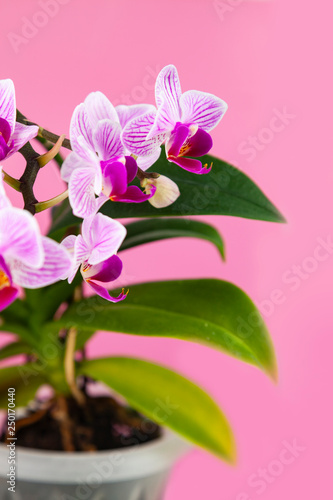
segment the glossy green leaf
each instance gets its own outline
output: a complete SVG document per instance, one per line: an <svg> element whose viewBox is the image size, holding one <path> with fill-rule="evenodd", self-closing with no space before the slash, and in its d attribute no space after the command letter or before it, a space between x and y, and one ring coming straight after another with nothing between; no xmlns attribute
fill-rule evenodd
<svg viewBox="0 0 333 500"><path fill-rule="evenodd" d="M120 357L114 357L84 361L79 368L79 373L89 376L106 384L126 399L131 406L159 424L170 428L194 443L230 462L235 462L235 445L231 429L226 418L213 400L199 387L182 376L164 367L140 359Z"/></svg>
<svg viewBox="0 0 333 500"><path fill-rule="evenodd" d="M114 218L149 217L166 217L196 215L226 215L273 222L284 222L283 216L253 181L238 169L222 160L209 155L202 158L203 162L209 164L213 163L213 169L209 174L203 175L192 174L167 161L163 151L161 157L149 170L165 175L175 181L179 187L181 195L171 206L161 209L156 209L148 202L138 204L109 202L102 207L102 212ZM59 239L60 231L82 222L73 215L67 200L53 212L53 223L50 233L56 235Z"/></svg>
<svg viewBox="0 0 333 500"><path fill-rule="evenodd" d="M215 228L208 224L194 220L183 218L173 218L157 219L153 219L139 220L126 225L127 235L120 249L120 251L135 247L136 246L151 242L170 238L185 237L201 238L214 244L220 253L223 260L225 256L223 240Z"/></svg>
<svg viewBox="0 0 333 500"><path fill-rule="evenodd" d="M61 319L46 326L50 329L72 326L93 331L101 330L148 336L171 337L201 343L223 351L239 359L257 366L274 378L276 377L276 364L272 344L262 318L254 304L244 292L233 284L224 281L209 279L190 280L155 282L131 286L129 294L125 301L117 304L110 303L99 297L90 297L70 306Z"/></svg>

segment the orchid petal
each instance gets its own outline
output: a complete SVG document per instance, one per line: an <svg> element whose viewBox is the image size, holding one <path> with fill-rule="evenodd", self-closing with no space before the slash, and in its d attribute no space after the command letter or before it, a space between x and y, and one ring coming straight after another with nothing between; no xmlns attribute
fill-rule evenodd
<svg viewBox="0 0 333 500"><path fill-rule="evenodd" d="M1 281L0 286L0 312L7 307L17 298L19 291L15 286L13 286L11 273L7 265L2 256L0 256L0 277Z"/></svg>
<svg viewBox="0 0 333 500"><path fill-rule="evenodd" d="M148 113L152 113L156 112L155 106L148 104L137 104L129 106L123 105L119 105L115 107L116 111L118 115L121 127L123 128L131 121L135 118L144 114Z"/></svg>
<svg viewBox="0 0 333 500"><path fill-rule="evenodd" d="M112 297L107 290L107 289L97 284L90 280L87 282L92 289L100 296L105 299L111 302L116 303L125 299L127 295L124 291L124 290L120 293L118 297Z"/></svg>
<svg viewBox="0 0 333 500"><path fill-rule="evenodd" d="M182 111L181 122L188 124L195 124L200 128L207 132L213 129L220 121L227 110L227 104L221 99L211 94L194 90L183 93L180 99L180 106Z"/></svg>
<svg viewBox="0 0 333 500"><path fill-rule="evenodd" d="M92 218L84 219L82 227L82 236L89 250L89 255L87 258L89 265L95 265L107 259L117 252L126 235L126 228L121 223L102 214L99 213Z"/></svg>
<svg viewBox="0 0 333 500"><path fill-rule="evenodd" d="M155 97L157 106L159 107L164 104L168 102L169 107L174 110L176 121L179 121L179 101L181 94L181 89L180 82L177 70L174 65L167 65L162 69L157 77L155 87Z"/></svg>
<svg viewBox="0 0 333 500"><path fill-rule="evenodd" d="M166 150L167 156L171 155L177 157L184 143L189 135L189 128L187 125L179 124L171 135L167 142L166 146Z"/></svg>
<svg viewBox="0 0 333 500"><path fill-rule="evenodd" d="M14 131L8 144L9 150L6 157L8 158L15 153L20 149L28 142L32 139L36 137L38 134L39 127L33 125L29 126L16 122Z"/></svg>
<svg viewBox="0 0 333 500"><path fill-rule="evenodd" d="M209 152L213 145L212 139L209 133L205 132L203 129L199 128L193 136L189 137L181 150L181 155L193 157L198 157L203 156Z"/></svg>
<svg viewBox="0 0 333 500"><path fill-rule="evenodd" d="M64 239L60 244L65 247L72 258L72 266L68 274L67 279L68 277L68 281L70 284L73 280L76 274L78 269L82 262L82 259L78 262L75 261L75 244L78 237L74 235L70 235L65 238Z"/></svg>
<svg viewBox="0 0 333 500"><path fill-rule="evenodd" d="M0 80L0 117L7 121L10 127L11 133L13 133L15 127L16 115L16 103L14 83L11 79Z"/></svg>
<svg viewBox="0 0 333 500"><path fill-rule="evenodd" d="M93 133L93 139L94 147L99 156L100 159L105 161L114 158L118 158L124 156L125 152L125 149L121 141L120 134L121 136L121 127L119 123L113 122L107 119L102 119L104 120L99 121Z"/></svg>
<svg viewBox="0 0 333 500"><path fill-rule="evenodd" d="M121 259L116 255L112 255L112 256L100 263L95 265L89 266L85 269L82 269L82 275L86 281L90 281L90 280L103 282L104 283L108 283L117 279L118 279L121 274L123 265Z"/></svg>
<svg viewBox="0 0 333 500"><path fill-rule="evenodd" d="M1 161L7 158L9 150L9 148L3 136L1 134L0 136L0 161Z"/></svg>
<svg viewBox="0 0 333 500"><path fill-rule="evenodd" d="M173 129L177 122L181 122L181 111L179 102L181 97L181 88L177 70L174 65L168 65L162 69L157 78L155 89L155 97L158 109L155 122L147 137L148 140L158 134L170 131Z"/></svg>
<svg viewBox="0 0 333 500"><path fill-rule="evenodd" d="M0 118L0 136L6 145L8 143L12 133L12 130L10 125L8 121L5 119L1 117Z"/></svg>
<svg viewBox="0 0 333 500"><path fill-rule="evenodd" d="M39 288L47 286L67 277L70 271L72 265L72 261L69 253L64 246L47 237L42 237L42 241L45 257L45 259L42 266L37 269L33 268L18 261L14 261L11 266L11 270L13 277L13 281L20 286L31 289Z"/></svg>
<svg viewBox="0 0 333 500"><path fill-rule="evenodd" d="M138 166L141 170L145 171L150 167L157 161L160 156L161 152L162 151L160 147L154 150L150 155L142 157L138 157L136 161Z"/></svg>
<svg viewBox="0 0 333 500"><path fill-rule="evenodd" d="M73 151L83 158L89 159L89 149L94 151L94 148L92 140L92 129L85 106L82 102L81 104L76 107L73 113L70 125L70 140ZM81 135L85 141L80 141L78 140Z"/></svg>
<svg viewBox="0 0 333 500"><path fill-rule="evenodd" d="M154 112L141 115L127 124L122 133L122 141L128 151L138 156L148 156L156 153L160 146L166 138L166 134L157 135L149 140L146 140L147 136L153 125L156 116L156 112Z"/></svg>
<svg viewBox="0 0 333 500"><path fill-rule="evenodd" d="M145 186L146 192L150 192L151 186L156 186L156 191L154 195L148 200L150 204L156 208L163 208L168 206L175 202L180 195L179 189L176 183L166 176L161 175L156 179L147 179Z"/></svg>
<svg viewBox="0 0 333 500"><path fill-rule="evenodd" d="M98 123L101 120L107 119L113 122L119 122L118 115L114 107L107 97L101 92L97 91L98 92L91 92L86 98L84 102L89 121L94 130Z"/></svg>
<svg viewBox="0 0 333 500"><path fill-rule="evenodd" d="M73 239L71 234L62 241L61 245L63 245L69 252L72 256L72 266L68 274L68 280L69 284L72 282L81 264L87 260L89 256L89 248L84 240L81 235L79 235Z"/></svg>
<svg viewBox="0 0 333 500"><path fill-rule="evenodd" d="M9 285L12 285L12 278L10 270L3 257L0 254L0 273L6 277L7 277Z"/></svg>
<svg viewBox="0 0 333 500"><path fill-rule="evenodd" d="M69 235L61 241L61 245L63 245L67 250L67 251L73 255L74 255L75 241L76 243L77 236L73 235Z"/></svg>
<svg viewBox="0 0 333 500"><path fill-rule="evenodd" d="M86 244L81 235L75 236L72 238L73 235L70 235L61 242L61 243L69 252L72 256L72 265L70 270L68 274L68 279L69 285L73 281L76 274L81 264L88 259L89 255L89 250Z"/></svg>
<svg viewBox="0 0 333 500"><path fill-rule="evenodd" d="M85 165L85 161L83 160L81 156L74 152L71 152L65 159L62 165L61 170L61 176L64 181L68 183L72 174L76 169L81 167L81 168Z"/></svg>
<svg viewBox="0 0 333 500"><path fill-rule="evenodd" d="M127 173L127 182L128 184L133 181L137 174L138 170L138 166L136 160L131 156L125 156L125 165Z"/></svg>
<svg viewBox="0 0 333 500"><path fill-rule="evenodd" d="M123 202L130 202L139 203L144 202L150 199L155 194L156 188L155 186L151 186L150 191L151 192L146 194L141 191L139 187L135 186L129 186L124 194L117 196L112 196L112 201Z"/></svg>
<svg viewBox="0 0 333 500"><path fill-rule="evenodd" d="M197 174L205 174L209 173L212 167L204 167L202 166L202 162L196 159L188 158L180 156L178 157L168 156L168 160L176 164L182 168L190 172Z"/></svg>
<svg viewBox="0 0 333 500"><path fill-rule="evenodd" d="M90 167L84 168L77 168L72 174L69 181L69 200L75 216L84 218L95 213L96 209L95 186L95 181L96 173L94 168Z"/></svg>
<svg viewBox="0 0 333 500"><path fill-rule="evenodd" d="M16 287L12 286L6 286L0 290L0 312L2 311L14 302L17 297L19 293L19 291Z"/></svg>
<svg viewBox="0 0 333 500"><path fill-rule="evenodd" d="M0 254L9 259L16 259L27 265L37 268L42 265L44 258L44 254L41 240L39 227L35 218L28 212L18 208L8 207L0 210Z"/></svg>
<svg viewBox="0 0 333 500"><path fill-rule="evenodd" d="M116 161L112 161L108 162L102 162L103 183L103 193L109 197L117 195L122 195L126 191L128 182L127 181L127 170L125 166L122 162Z"/></svg>

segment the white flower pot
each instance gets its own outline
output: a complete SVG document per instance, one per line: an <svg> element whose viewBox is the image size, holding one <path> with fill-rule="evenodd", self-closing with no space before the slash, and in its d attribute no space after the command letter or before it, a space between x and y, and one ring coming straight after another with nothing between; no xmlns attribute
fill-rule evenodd
<svg viewBox="0 0 333 500"><path fill-rule="evenodd" d="M102 451L94 453L84 452L75 452L71 453L28 449L16 447L16 493L8 492L7 476L9 469L8 458L9 452L5 444L0 444L0 500L14 499L19 500L161 500L166 482L170 471L176 460L190 448L189 444L170 432L165 432L161 438L146 444L142 444L132 447L109 451Z"/></svg>

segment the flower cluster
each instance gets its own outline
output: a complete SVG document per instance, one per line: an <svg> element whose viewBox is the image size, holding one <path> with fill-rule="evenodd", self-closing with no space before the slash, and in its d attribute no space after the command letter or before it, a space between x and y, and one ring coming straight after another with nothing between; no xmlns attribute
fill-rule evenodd
<svg viewBox="0 0 333 500"><path fill-rule="evenodd" d="M182 93L176 67L168 64L157 76L155 91L156 106L149 104L114 107L103 93L91 92L84 101L75 108L70 125L70 142L72 151L62 164L61 177L68 185L68 196L74 215L83 219L80 236L68 235L61 244L41 235L36 220L25 210L12 207L3 189L3 175L1 170L0 189L0 309L6 308L19 294L18 287L33 288L43 287L61 279L72 281L79 268L85 282L98 294L107 300L116 302L126 297L124 291L116 298L110 296L104 285L120 277L123 265L116 253L126 236L126 229L118 222L98 212L104 202L140 203L148 201L156 208L163 208L173 203L180 195L178 187L171 179L157 173L146 172L160 157L162 144L164 144L167 160L188 171L197 174L207 174L212 167L197 159L208 153L212 146L212 139L209 133L221 120L227 108L226 103L213 95L193 90ZM14 86L12 80L1 80L0 85L0 161L4 160L20 149L38 134L39 126L16 123L16 107Z"/></svg>

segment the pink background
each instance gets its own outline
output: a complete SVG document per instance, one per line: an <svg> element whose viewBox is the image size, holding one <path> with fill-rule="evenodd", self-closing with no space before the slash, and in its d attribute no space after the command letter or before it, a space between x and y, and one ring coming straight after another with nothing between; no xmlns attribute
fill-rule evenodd
<svg viewBox="0 0 333 500"><path fill-rule="evenodd" d="M279 384L275 386L256 369L207 348L178 341L138 338L100 333L90 350L92 354L118 353L142 356L168 364L201 384L216 398L232 422L237 437L239 456L238 466L234 470L201 450L194 450L175 468L165 499L253 500L260 497L266 500L328 498L331 491L332 409L331 374L331 308L332 254L317 253L318 238L332 237L332 122L331 97L333 85L332 58L332 15L330 2L273 1L269 2L237 2L222 0L216 10L213 1L201 0L91 2L75 0L59 0L57 12L51 17L38 17L43 2L3 2L1 9L1 78L12 77L16 86L18 105L32 120L59 133L67 133L72 110L90 91L100 89L116 104L127 94L128 103L153 101L152 81L157 71L171 62L177 66L184 91L193 88L213 93L228 101L229 111L214 134L214 154L235 163L254 179L287 217L288 226L223 217L206 219L221 230L227 245L227 264L222 263L215 248L204 241L178 240L153 244L123 254L126 280L131 282L182 277L218 277L232 281L246 290L263 310L276 347L280 374ZM55 166L49 166L38 179L37 195L41 200L57 194L64 188ZM302 448L291 463L281 465L280 452L295 439ZM28 20L45 25L30 33L30 38L13 41L13 34L20 35ZM253 160L245 150L249 136L259 137L259 148ZM277 132L271 119L285 108L290 117ZM16 158L6 163L6 170L18 176L23 166ZM255 483L261 467L269 470L261 485ZM280 304L273 305L271 294L280 289ZM295 278L296 266L303 268L301 278ZM46 229L47 216L39 218ZM271 124L276 131L266 131Z"/></svg>

